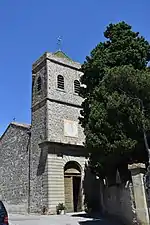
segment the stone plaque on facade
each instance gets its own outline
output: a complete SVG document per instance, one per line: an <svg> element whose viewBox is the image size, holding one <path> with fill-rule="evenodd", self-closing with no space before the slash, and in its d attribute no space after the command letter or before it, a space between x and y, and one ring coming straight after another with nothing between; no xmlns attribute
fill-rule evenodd
<svg viewBox="0 0 150 225"><path fill-rule="evenodd" d="M74 137L78 137L78 122L74 121L66 120L64 120L64 134L65 136Z"/></svg>

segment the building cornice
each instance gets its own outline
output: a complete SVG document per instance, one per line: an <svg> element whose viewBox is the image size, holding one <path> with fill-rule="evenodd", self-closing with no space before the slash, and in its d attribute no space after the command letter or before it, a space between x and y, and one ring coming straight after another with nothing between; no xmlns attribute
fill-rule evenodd
<svg viewBox="0 0 150 225"><path fill-rule="evenodd" d="M41 151L46 151L51 154L56 154L61 157L64 157L62 156L68 154L68 150L69 151L71 155L75 155L78 156L78 155L88 158L89 156L88 152L84 146L84 145L73 144L60 142L55 141L51 140L50 141L45 140L41 141L41 143L39 143L39 147L43 150Z"/></svg>
<svg viewBox="0 0 150 225"><path fill-rule="evenodd" d="M77 104L75 104L59 100L57 100L46 97L47 98L45 98L41 101L40 102L35 104L34 106L33 104L32 111L33 112L42 107L46 104L47 101L54 102L59 104L63 104L64 105L73 107L78 108L82 109L80 108L82 108L81 105Z"/></svg>
<svg viewBox="0 0 150 225"><path fill-rule="evenodd" d="M81 72L81 64L79 63L63 59L57 57L51 53L46 53L38 59L32 66L32 73L34 74L38 72L36 71L38 71L44 66L45 66L47 60L49 60L49 61L63 66L66 67L76 70Z"/></svg>

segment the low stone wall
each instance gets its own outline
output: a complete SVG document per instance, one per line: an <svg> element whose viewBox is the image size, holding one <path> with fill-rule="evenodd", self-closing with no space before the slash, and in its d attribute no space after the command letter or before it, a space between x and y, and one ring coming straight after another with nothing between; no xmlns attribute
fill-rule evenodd
<svg viewBox="0 0 150 225"><path fill-rule="evenodd" d="M124 224L129 225L133 224L148 225L150 224L149 214L147 200L145 187L144 180L144 176L146 169L144 164L139 163L137 164L133 164L128 166L129 171L130 169L132 181L128 182L126 186L120 185L113 186L109 187L104 186L101 190L102 194L103 192L102 198L101 196L102 200L103 211L111 215L118 217Z"/></svg>
<svg viewBox="0 0 150 225"><path fill-rule="evenodd" d="M104 202L105 212L109 214L117 217L127 224L133 224L134 221L136 216L135 215L134 202L132 188L132 183L127 184L125 187L120 185L116 186L106 187L104 189Z"/></svg>

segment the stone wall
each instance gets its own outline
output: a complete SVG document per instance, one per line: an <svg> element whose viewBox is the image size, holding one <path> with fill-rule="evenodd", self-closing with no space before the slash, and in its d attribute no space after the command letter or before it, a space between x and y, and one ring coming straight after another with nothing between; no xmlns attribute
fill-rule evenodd
<svg viewBox="0 0 150 225"><path fill-rule="evenodd" d="M5 132L0 140L0 155L1 153L0 160L0 193L2 196L2 200L6 202L7 208L9 212L19 213L23 212L27 212L28 204L28 182L29 162L28 158L29 154L28 150L29 139L29 135L28 133L29 129L24 127L13 124L12 125L11 123L6 132Z"/></svg>
<svg viewBox="0 0 150 225"><path fill-rule="evenodd" d="M146 172L146 167L145 165L141 163L136 163L138 164L134 164L128 165L128 169L130 170L131 174L132 181L128 181L125 187L121 184L116 186L106 187L106 186L100 189L103 193L102 201L103 203L103 211L106 212L111 215L116 216L123 222L128 225L132 224L149 225L150 223L149 213L147 201L147 195L144 182L144 176Z"/></svg>
<svg viewBox="0 0 150 225"><path fill-rule="evenodd" d="M82 179L81 182L82 204L82 208L84 211L85 205L87 205L95 210L99 210L101 206L100 205L100 197L99 180L96 179L95 175L92 174L88 166L88 161L86 152L84 148L80 146L64 144L60 143L44 142L40 144L40 148L42 149L43 155L40 157L44 159L43 160L47 158L46 168L46 172L48 175L43 181L43 188L47 189L47 199L48 203L47 207L50 213L56 213L56 206L60 203L65 203L65 199L64 192L65 194L64 183L64 169L65 165L69 162L74 162L80 165L81 171L81 175Z"/></svg>
<svg viewBox="0 0 150 225"><path fill-rule="evenodd" d="M32 73L32 107L38 103L47 96L47 70L46 63L44 60L44 62L41 66L41 67L36 70L33 70ZM41 90L38 91L37 87L38 83L39 82L37 82L40 76L41 80Z"/></svg>
<svg viewBox="0 0 150 225"><path fill-rule="evenodd" d="M32 111L32 116L31 137L31 176L30 197L31 195L30 204L31 212L41 212L41 209L45 206L47 206L47 185L46 187L47 179L47 156L43 155L48 153L44 152L43 152L41 148L39 148L39 143L41 143L46 137L46 105L43 105L43 106L39 108L35 111Z"/></svg>
<svg viewBox="0 0 150 225"><path fill-rule="evenodd" d="M69 144L79 145L83 145L84 139L84 135L83 130L80 125L78 119L78 118L80 114L80 109L72 106L68 106L64 104L60 104L53 102L48 102L48 139L51 141L64 143ZM76 124L78 131L78 133L76 137L68 136L64 134L64 120L67 120L74 121L78 124Z"/></svg>
<svg viewBox="0 0 150 225"><path fill-rule="evenodd" d="M47 96L49 100L48 103L48 125L47 123L48 129L48 138L50 141L66 143L79 145L83 145L84 139L84 134L82 129L79 123L79 119L81 107L80 107L83 100L79 95L74 92L74 81L79 80L82 74L79 70L80 66L78 63L74 63L69 61L65 61L64 59L57 58L57 61L53 62L47 59L47 85L48 89ZM74 123L75 122L78 130L78 134L74 137L70 135L65 135L64 130L64 119ZM64 78L64 90L58 89L57 86L57 76L61 74ZM48 56L53 58L51 55Z"/></svg>
<svg viewBox="0 0 150 225"><path fill-rule="evenodd" d="M74 80L79 80L82 73L79 71L80 67L80 64L64 59L57 57L50 53L45 53L41 58L34 63L32 69L33 79L32 102L31 146L31 192L31 211L35 212L39 210L43 206L49 207L48 198L57 198L55 197L49 197L49 189L48 188L49 184L54 177L53 174L51 177L47 175L53 165L56 164L55 166L57 170L57 176L62 177L62 168L60 168L59 162L57 167L58 158L55 163L55 156L52 162L47 161L48 150L47 147L39 148L39 144L43 142L48 141L56 143L60 143L78 145L83 145L84 137L83 131L81 127L78 123L79 112L82 99L81 97L74 93ZM75 122L78 129L78 133L75 137L69 136L65 136L64 131L64 119ZM64 75L64 90L58 90L57 85L57 75ZM39 75L42 80L41 86L42 85L41 91L38 94L37 89L37 82ZM54 204L52 199L50 207L54 208L53 207ZM61 190L62 197L59 198L64 198L64 194ZM61 186L63 182L63 178L61 184Z"/></svg>
<svg viewBox="0 0 150 225"><path fill-rule="evenodd" d="M47 124L47 108L45 99L47 96L47 70L46 61L43 55L42 61L39 60L36 66L33 65L32 70L32 80L33 84L32 89L32 106L31 129L31 171L30 179L31 177L30 186L30 212L39 213L40 213L43 208L43 207L47 207L47 181L48 183L47 176L47 152L44 152L40 147L39 149L39 145L42 141L47 139L47 128L46 130ZM37 91L37 83L39 76L41 79L41 90Z"/></svg>
<svg viewBox="0 0 150 225"><path fill-rule="evenodd" d="M85 158L86 157L75 156L75 154L71 156L71 154L67 156L68 155L63 155L63 157L59 156L56 155L58 154L49 154L48 157L48 207L50 211L51 212L56 213L56 206L60 203L64 203L65 205L65 199L64 192L65 194L64 185L64 167L66 163L70 161L74 161L78 163L81 167L82 171L81 170L82 180L82 184L83 182L84 176ZM83 202L82 203L85 201L82 199ZM82 206L83 208L83 203Z"/></svg>
<svg viewBox="0 0 150 225"><path fill-rule="evenodd" d="M61 61L61 59L57 58L57 62L56 63L49 61L47 61L48 81L48 97L55 100L64 102L69 103L80 106L83 100L78 94L74 93L74 80L80 80L80 78L82 74L83 73L79 71L79 64L78 67L71 68L68 66L66 66L59 64L59 61ZM64 78L64 90L58 89L57 86L57 77L58 75L62 75ZM66 61L65 64L67 65Z"/></svg>
<svg viewBox="0 0 150 225"><path fill-rule="evenodd" d="M85 180L84 179L85 167L85 163L87 160L85 156L84 148L82 147L70 145L63 144L59 143L44 142L40 144L40 148L42 149L41 161L47 161L46 162L46 172L48 176L43 179L43 183L42 186L45 190L45 193L47 189L47 203L46 207L48 208L51 213L56 213L56 206L60 203L64 203L65 199L64 194L64 166L65 166L67 162L73 161L77 163L81 169L81 171L82 181ZM82 191L82 197L83 195L83 188L81 187ZM82 187L83 186L83 182L81 184ZM83 197L82 200L83 202ZM42 163L43 166L43 162Z"/></svg>
<svg viewBox="0 0 150 225"><path fill-rule="evenodd" d="M122 219L122 221L126 222L126 224L132 224L133 221L135 216L134 201L132 186L132 183L130 183L126 186L118 186L106 187L102 190L104 190L104 211L111 215L115 216Z"/></svg>

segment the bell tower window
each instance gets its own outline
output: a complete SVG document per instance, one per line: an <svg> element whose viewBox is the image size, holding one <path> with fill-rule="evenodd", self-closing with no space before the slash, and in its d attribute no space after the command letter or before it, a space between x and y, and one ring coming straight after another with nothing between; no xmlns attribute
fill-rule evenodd
<svg viewBox="0 0 150 225"><path fill-rule="evenodd" d="M41 77L39 75L37 82L37 92L40 92L41 91L42 81L41 82Z"/></svg>
<svg viewBox="0 0 150 225"><path fill-rule="evenodd" d="M80 82L77 80L75 80L74 83L74 93L75 93L79 94L80 90Z"/></svg>
<svg viewBox="0 0 150 225"><path fill-rule="evenodd" d="M64 77L62 75L58 75L57 78L57 88L64 90Z"/></svg>

